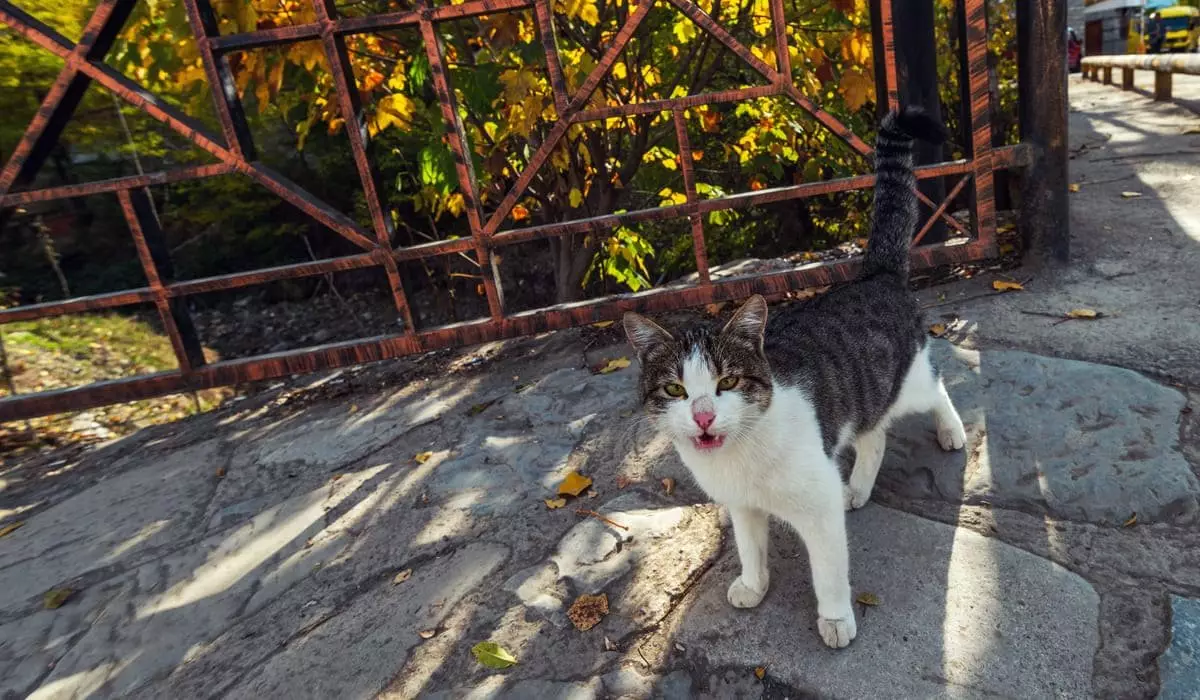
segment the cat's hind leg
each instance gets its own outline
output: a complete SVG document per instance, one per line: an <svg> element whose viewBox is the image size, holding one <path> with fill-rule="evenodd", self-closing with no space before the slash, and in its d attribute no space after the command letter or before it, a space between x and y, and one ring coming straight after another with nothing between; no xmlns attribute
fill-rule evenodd
<svg viewBox="0 0 1200 700"><path fill-rule="evenodd" d="M889 420L912 413L933 413L939 446L947 451L962 449L967 441L964 425L947 392L942 379L934 367L927 346L918 353L902 385L901 391L889 413Z"/></svg>
<svg viewBox="0 0 1200 700"><path fill-rule="evenodd" d="M935 386L936 397L933 412L939 445L946 451L960 450L964 447L966 440L965 427L947 392L941 377L935 375Z"/></svg>
<svg viewBox="0 0 1200 700"><path fill-rule="evenodd" d="M886 444L886 428L881 424L861 434L855 440L855 461L848 482L844 487L844 510L859 509L868 502L884 455Z"/></svg>

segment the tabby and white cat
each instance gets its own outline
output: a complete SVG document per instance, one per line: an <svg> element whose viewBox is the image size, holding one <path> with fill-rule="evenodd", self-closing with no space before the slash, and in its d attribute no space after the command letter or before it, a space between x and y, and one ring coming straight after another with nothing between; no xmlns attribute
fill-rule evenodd
<svg viewBox="0 0 1200 700"><path fill-rule="evenodd" d="M965 429L930 359L918 305L907 287L910 243L918 216L912 167L913 137L939 142L943 137L941 126L915 108L884 117L877 140L874 220L860 279L806 304L784 308L767 326L767 306L762 296L753 296L721 330L690 326L673 334L641 315L627 313L623 324L641 363L640 389L645 411L672 442L700 486L716 501L729 507L742 573L727 590L730 604L743 609L758 606L768 589L768 518L772 515L794 526L808 549L818 613L818 630L825 645L845 648L857 634L852 606L844 510L861 507L868 501L884 454L887 427L896 418L911 413L932 412L939 443L946 451L963 448ZM849 444L857 453L848 485L843 483L834 457Z"/></svg>

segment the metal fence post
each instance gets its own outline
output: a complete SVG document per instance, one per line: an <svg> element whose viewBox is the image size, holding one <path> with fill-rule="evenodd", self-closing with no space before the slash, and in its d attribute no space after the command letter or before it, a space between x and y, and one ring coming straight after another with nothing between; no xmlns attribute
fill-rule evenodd
<svg viewBox="0 0 1200 700"><path fill-rule="evenodd" d="M1033 163L1027 170L1023 181L1020 226L1028 251L1036 256L1050 255L1056 262L1068 261L1070 246L1067 143L1068 131L1066 48L1066 3L1055 0L1018 0L1016 4L1018 32L1019 123L1022 140L1032 146Z"/></svg>

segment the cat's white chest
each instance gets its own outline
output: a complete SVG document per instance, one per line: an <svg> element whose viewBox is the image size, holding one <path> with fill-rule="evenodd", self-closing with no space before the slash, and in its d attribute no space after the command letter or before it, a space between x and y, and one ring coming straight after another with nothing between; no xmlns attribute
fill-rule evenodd
<svg viewBox="0 0 1200 700"><path fill-rule="evenodd" d="M814 479L828 476L813 473L827 468L828 460L825 456L814 409L807 396L793 388L776 392L772 405L749 433L730 440L716 451L700 451L689 443L676 443L677 450L699 485L716 502L733 506L746 506L769 512L789 511L805 499Z"/></svg>

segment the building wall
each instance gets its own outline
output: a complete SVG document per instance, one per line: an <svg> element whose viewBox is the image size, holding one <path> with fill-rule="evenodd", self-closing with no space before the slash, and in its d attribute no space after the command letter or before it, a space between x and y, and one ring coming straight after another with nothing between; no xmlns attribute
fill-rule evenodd
<svg viewBox="0 0 1200 700"><path fill-rule="evenodd" d="M1128 35L1129 25L1138 12L1137 8L1131 8L1112 11L1090 16L1086 32L1095 32L1093 25L1098 24L1102 25L1102 47L1099 53L1107 55L1125 54L1129 52ZM1085 48L1088 43L1085 39Z"/></svg>
<svg viewBox="0 0 1200 700"><path fill-rule="evenodd" d="M1074 29L1082 42L1085 29L1085 19L1084 14L1085 0L1067 0L1067 23L1068 27Z"/></svg>

